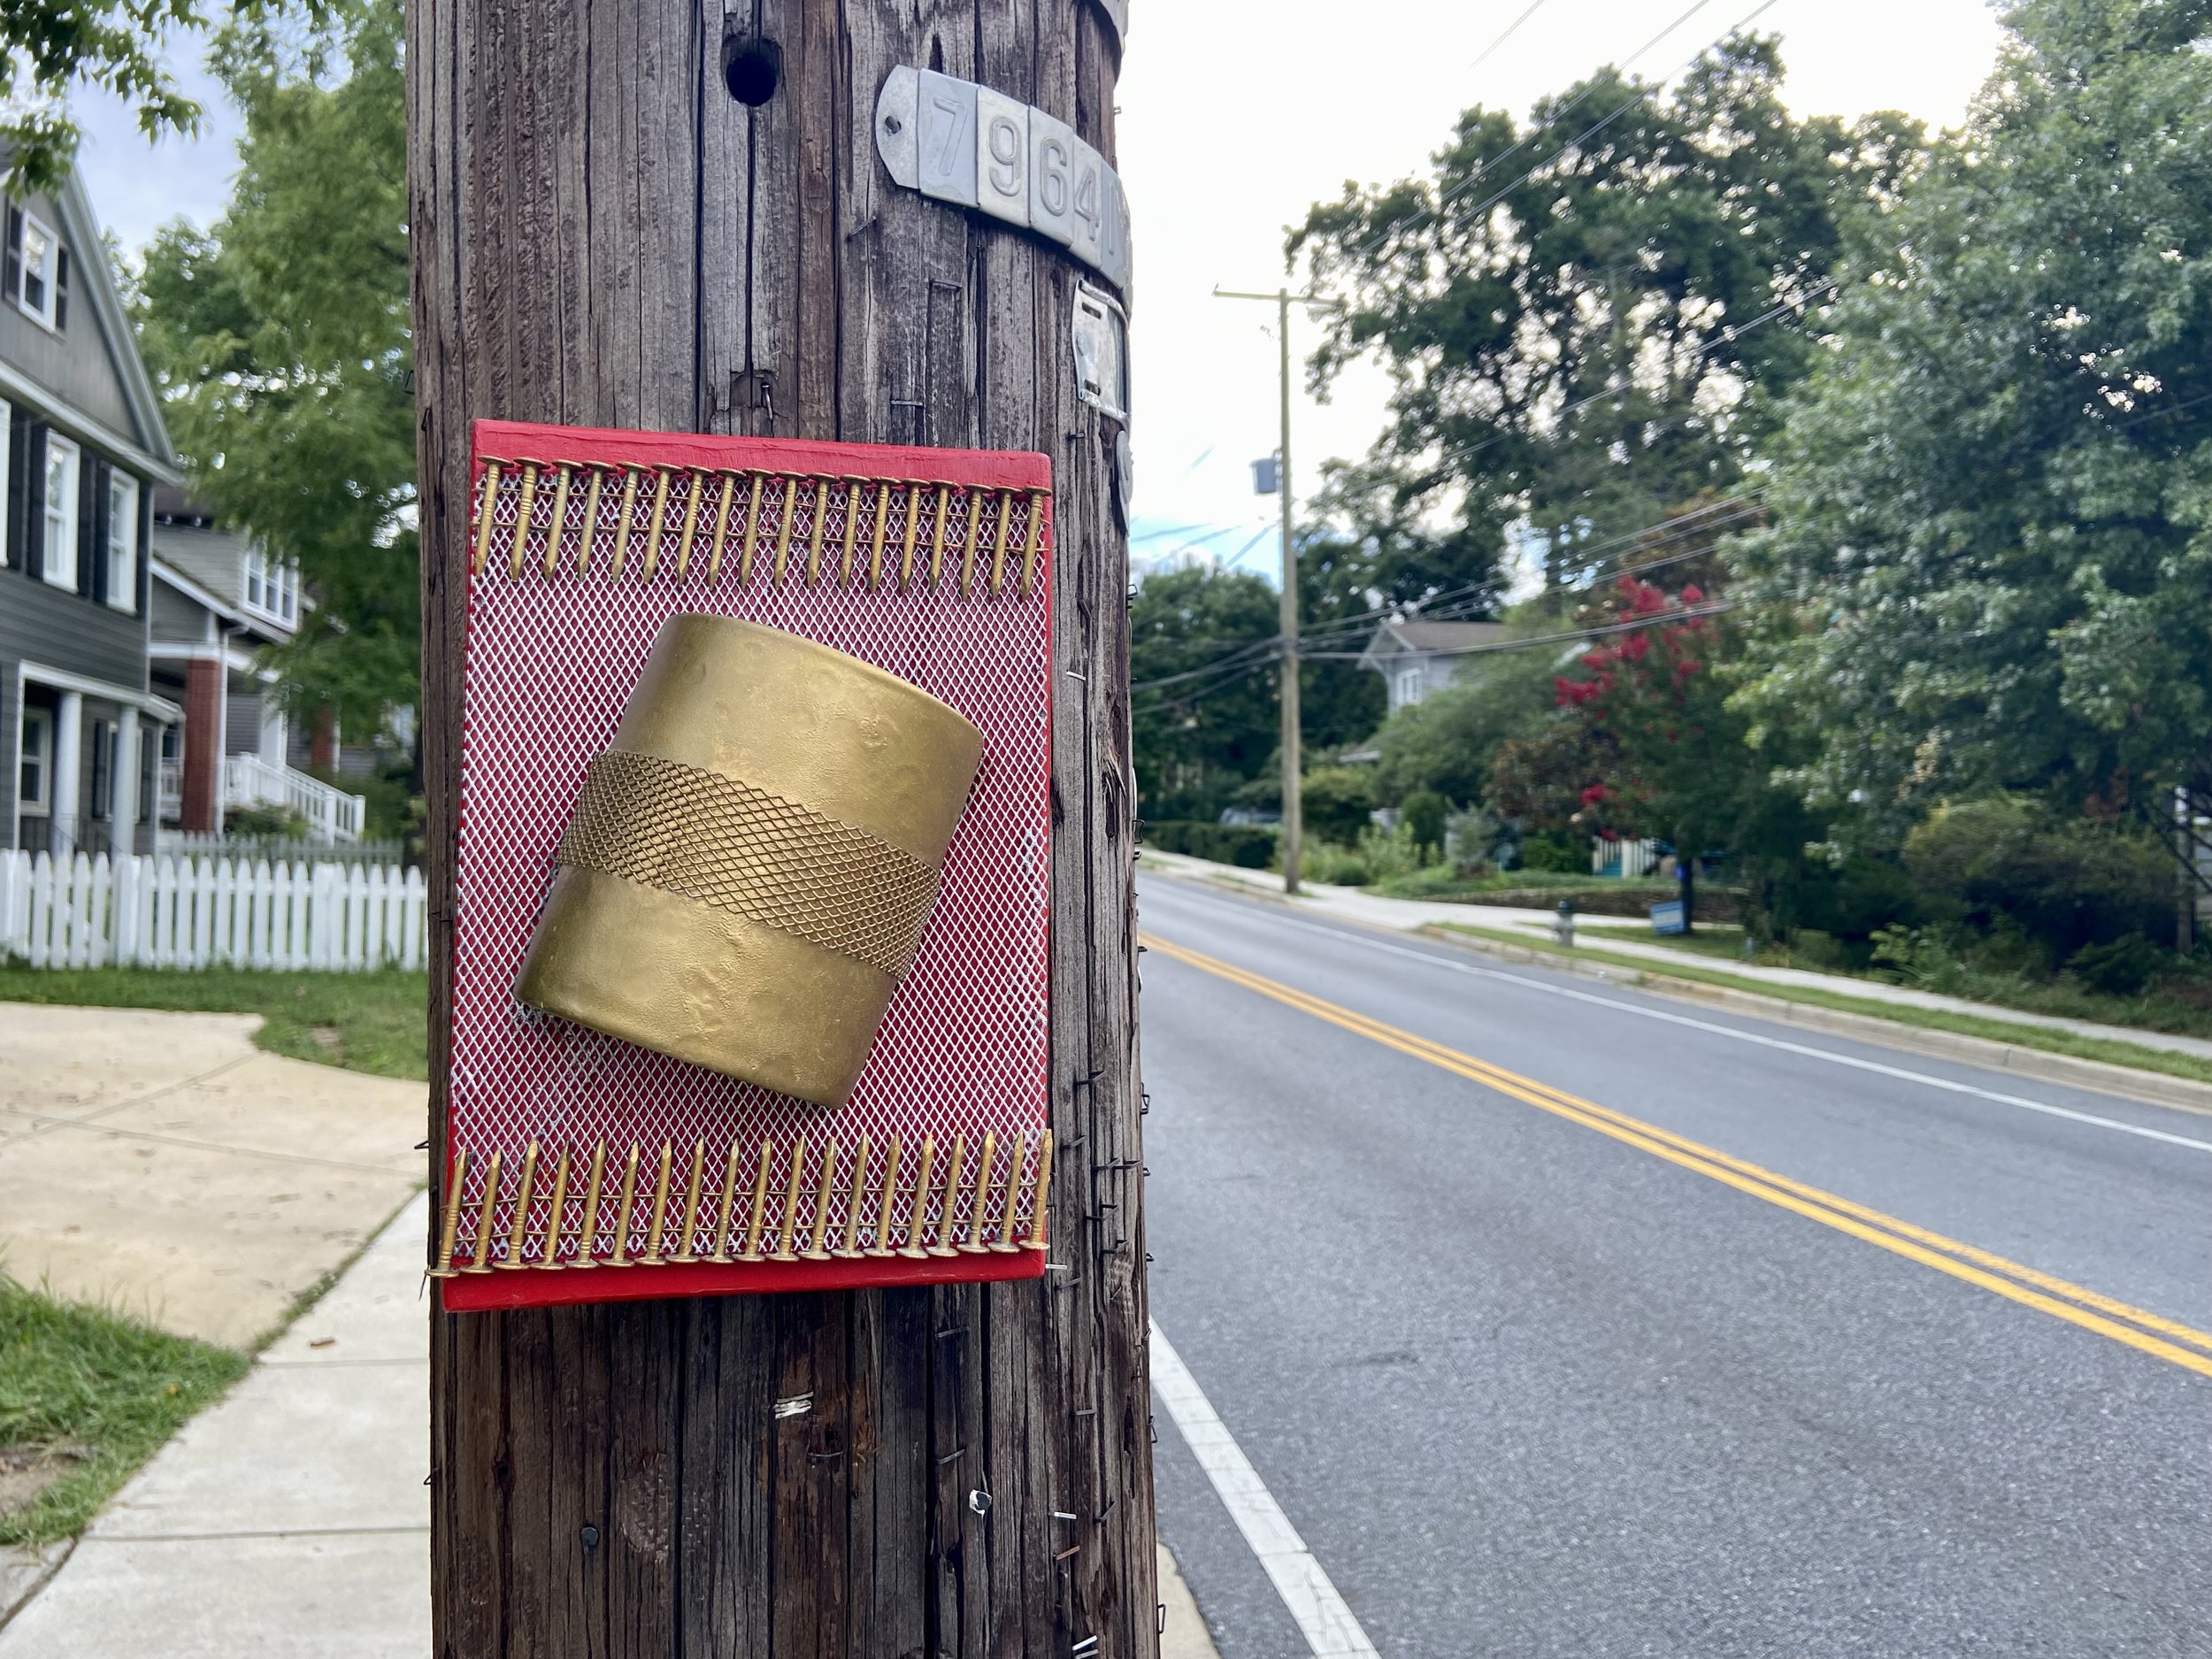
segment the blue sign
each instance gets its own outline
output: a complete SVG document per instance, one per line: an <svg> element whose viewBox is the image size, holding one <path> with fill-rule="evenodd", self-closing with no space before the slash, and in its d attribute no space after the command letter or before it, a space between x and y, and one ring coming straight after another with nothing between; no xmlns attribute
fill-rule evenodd
<svg viewBox="0 0 2212 1659"><path fill-rule="evenodd" d="M1655 933L1663 936L1682 935L1688 932L1684 904L1679 900L1653 903L1648 909Z"/></svg>

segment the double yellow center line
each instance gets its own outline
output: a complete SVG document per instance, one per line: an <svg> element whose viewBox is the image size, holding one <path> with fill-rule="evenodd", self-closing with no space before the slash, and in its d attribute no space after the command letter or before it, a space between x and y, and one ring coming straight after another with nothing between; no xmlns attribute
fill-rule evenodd
<svg viewBox="0 0 2212 1659"><path fill-rule="evenodd" d="M1247 989L1488 1087L1787 1210L2015 1302L2206 1376L2212 1377L2212 1334L2114 1299L1796 1181L1647 1123L1587 1101L1148 933L1139 935L1145 947Z"/></svg>

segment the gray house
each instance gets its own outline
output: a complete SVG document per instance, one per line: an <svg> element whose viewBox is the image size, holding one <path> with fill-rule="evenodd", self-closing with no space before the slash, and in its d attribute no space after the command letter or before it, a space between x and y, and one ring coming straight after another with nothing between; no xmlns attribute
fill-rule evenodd
<svg viewBox="0 0 2212 1659"><path fill-rule="evenodd" d="M365 800L311 774L304 766L338 769L337 732L326 718L300 732L277 696L262 653L292 639L311 601L302 591L296 563L270 557L258 542L223 526L211 509L190 501L180 488L156 492L151 533L151 687L186 709L187 719L166 733L158 769L160 820L190 834L219 831L230 810L250 807L273 808L296 816L312 837L326 841L356 840L363 826Z"/></svg>
<svg viewBox="0 0 2212 1659"><path fill-rule="evenodd" d="M1379 624L1359 658L1359 665L1381 674L1386 682L1390 711L1423 702L1430 694L1454 682L1463 664L1474 659L1468 648L1486 645L1505 637L1505 626L1493 622L1393 620Z"/></svg>
<svg viewBox="0 0 2212 1659"><path fill-rule="evenodd" d="M180 481L155 391L140 359L81 182L73 174L58 193L6 202L4 265L0 267L0 423L5 430L0 571L0 710L1 845L62 853L150 850L154 828L156 761L164 733L181 718L181 709L149 685L149 526L154 488Z"/></svg>

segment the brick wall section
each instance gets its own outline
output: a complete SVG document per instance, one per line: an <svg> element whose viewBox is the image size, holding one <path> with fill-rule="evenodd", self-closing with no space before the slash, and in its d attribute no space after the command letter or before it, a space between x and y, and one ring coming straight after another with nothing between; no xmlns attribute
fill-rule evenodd
<svg viewBox="0 0 2212 1659"><path fill-rule="evenodd" d="M181 828L187 832L211 832L221 828L218 819L221 750L222 700L225 679L223 664L211 659L195 659L187 664L181 790Z"/></svg>

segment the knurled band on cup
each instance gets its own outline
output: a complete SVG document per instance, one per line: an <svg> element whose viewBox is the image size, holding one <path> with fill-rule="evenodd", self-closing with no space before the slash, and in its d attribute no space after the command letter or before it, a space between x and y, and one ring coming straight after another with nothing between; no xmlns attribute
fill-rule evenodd
<svg viewBox="0 0 2212 1659"><path fill-rule="evenodd" d="M940 884L937 869L859 828L731 778L654 756L609 749L590 761L579 803L560 844L558 862L627 879L721 908L869 964L896 979L910 966Z"/></svg>

